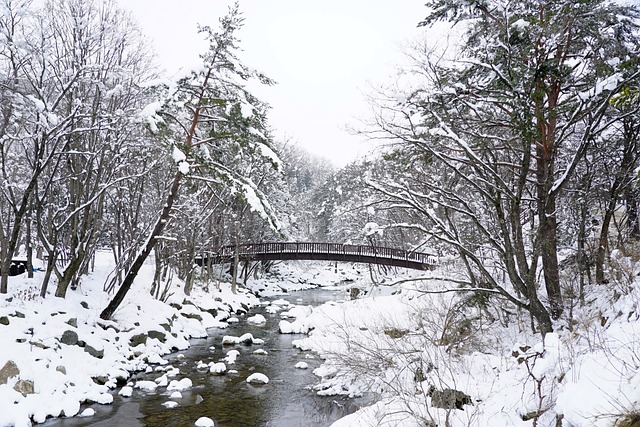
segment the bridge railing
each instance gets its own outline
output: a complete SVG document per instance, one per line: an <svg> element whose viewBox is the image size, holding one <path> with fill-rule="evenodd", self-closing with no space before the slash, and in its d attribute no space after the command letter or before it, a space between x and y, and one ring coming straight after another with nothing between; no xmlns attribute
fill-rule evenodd
<svg viewBox="0 0 640 427"><path fill-rule="evenodd" d="M437 263L436 258L429 254L386 247L345 244L327 243L291 242L272 242L268 243L244 244L236 246L223 246L217 255L224 258L234 256L237 248L238 256L246 256L262 254L302 254L306 253L317 254L323 253L340 255L365 256L370 257L403 260L433 265Z"/></svg>

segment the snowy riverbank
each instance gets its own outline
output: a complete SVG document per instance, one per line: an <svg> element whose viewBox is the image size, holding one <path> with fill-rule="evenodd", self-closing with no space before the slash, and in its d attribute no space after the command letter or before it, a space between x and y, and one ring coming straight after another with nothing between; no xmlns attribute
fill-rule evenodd
<svg viewBox="0 0 640 427"><path fill-rule="evenodd" d="M334 423L334 427L359 426L533 426L536 415L538 426L557 426L571 427L616 425L622 414L635 414L640 396L640 332L638 324L640 293L636 282L622 290L604 286L591 289L586 306L574 306L572 328L561 327L542 342L540 336L532 334L525 316L517 316L496 306L482 308L461 305L460 293L427 294L423 291L444 288L448 285L434 281L372 287L366 269L345 265L336 270L330 264L308 264L302 265L281 264L279 277L251 280L250 288L263 297L314 286L338 284L362 290L357 299L326 303L316 308L273 302L266 309L267 315L279 316L281 332L306 334L293 342L300 350L318 353L325 362L313 372L319 378L315 390L322 395L376 396L378 402ZM98 318L110 297L101 290L111 264L109 255L96 259L96 271L83 279L82 285L63 300L50 295L43 299L38 296L39 278L11 277L9 295L0 298L0 426L27 426L60 416L91 416L91 411L82 412L81 402L111 403L114 393L134 392L137 385L127 382L133 372L169 367L163 356L188 347L190 338L205 337L209 327L225 328L261 301L253 294L241 289L233 295L228 284L210 284L208 291L198 285L188 298L176 284L166 304L149 296L153 265L146 265L125 302L109 323ZM404 279L420 273L400 271ZM262 321L256 316L243 319L249 323ZM174 377L177 387L189 379Z"/></svg>
<svg viewBox="0 0 640 427"><path fill-rule="evenodd" d="M212 283L208 292L197 286L189 297L185 296L179 284L173 286L172 294L165 303L152 298L149 291L153 275L153 264L145 265L124 303L115 314L113 321L102 321L98 316L109 300L109 295L102 291L104 280L112 267L112 259L108 253L101 253L96 260L95 272L85 277L77 290L68 292L66 300L49 295L44 299L38 296L41 273L36 273L34 279L27 279L25 275L10 278L8 295L0 296L0 335L2 346L0 353L0 426L30 426L32 421L42 423L49 417L84 415L80 413L82 402L109 404L113 399L112 393L116 387L125 385L132 372L150 369L150 365L167 364L162 356L189 347L189 338L206 337L208 328L227 326L226 319L246 312L250 307L259 304L259 299L248 291L240 289L237 294L232 294L229 284L221 283L219 289Z"/></svg>
<svg viewBox="0 0 640 427"><path fill-rule="evenodd" d="M317 352L326 362L313 372L321 379L315 388L320 394L356 396L374 392L380 401L334 423L332 427L399 426L479 426L555 426L572 427L638 425L621 421L637 420L640 397L640 329L638 303L640 299L638 279L621 294L619 287L603 286L591 288L586 306L574 306L572 329L559 325L557 333L548 333L543 343L539 335L533 335L524 315L519 318L509 315L503 319L481 320L481 313L460 305L459 293L425 294L425 290L444 289L448 284L430 281L428 286L404 285L396 288L393 295L367 297L340 303L328 303L292 320L281 321L281 330L288 332L309 332L308 337L293 342L300 350Z"/></svg>

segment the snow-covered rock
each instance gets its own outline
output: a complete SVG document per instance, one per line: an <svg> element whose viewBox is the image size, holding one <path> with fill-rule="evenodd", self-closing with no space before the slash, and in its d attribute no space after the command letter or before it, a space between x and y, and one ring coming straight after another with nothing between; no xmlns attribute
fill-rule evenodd
<svg viewBox="0 0 640 427"><path fill-rule="evenodd" d="M285 334L307 334L311 328L306 319L296 319L293 323L286 320L281 320L279 323L279 329L280 333Z"/></svg>
<svg viewBox="0 0 640 427"><path fill-rule="evenodd" d="M141 381L137 381L135 384L135 388L140 389L144 391L150 392L154 392L157 389L158 385L155 381L143 380Z"/></svg>
<svg viewBox="0 0 640 427"><path fill-rule="evenodd" d="M167 387L167 391L171 391L175 390L180 391L188 389L192 387L193 385L192 380L188 378L184 378L180 380L173 380L169 383Z"/></svg>
<svg viewBox="0 0 640 427"><path fill-rule="evenodd" d="M269 382L269 378L265 375L261 373L252 373L246 380L247 383L256 384L266 384Z"/></svg>
<svg viewBox="0 0 640 427"><path fill-rule="evenodd" d="M263 315L259 314L257 314L248 318L247 317L247 322L252 324L256 324L258 325L266 323L266 319Z"/></svg>
<svg viewBox="0 0 640 427"><path fill-rule="evenodd" d="M79 417L93 417L95 414L95 410L92 408L87 408L79 414Z"/></svg>
<svg viewBox="0 0 640 427"><path fill-rule="evenodd" d="M241 353L237 350L231 350L229 351L228 351L225 357L225 360L227 364L233 364L235 363L237 358L240 354Z"/></svg>
<svg viewBox="0 0 640 427"><path fill-rule="evenodd" d="M175 408L179 406L179 403L174 401L167 401L161 404L161 405L169 409Z"/></svg>
<svg viewBox="0 0 640 427"><path fill-rule="evenodd" d="M216 362L218 363L214 363L210 364L210 367L209 372L213 374L220 375L224 374L227 369L225 363L221 362Z"/></svg>
<svg viewBox="0 0 640 427"><path fill-rule="evenodd" d="M246 333L239 337L233 336L229 336L227 335L222 338L222 345L229 345L242 344L246 345L257 344L263 344L264 340L256 338L255 339L251 333Z"/></svg>
<svg viewBox="0 0 640 427"><path fill-rule="evenodd" d="M195 426L200 427L213 427L215 426L215 422L210 418L206 417L201 417L195 422Z"/></svg>
<svg viewBox="0 0 640 427"><path fill-rule="evenodd" d="M123 397L131 397L133 392L133 388L130 386L124 386L119 392L118 394Z"/></svg>

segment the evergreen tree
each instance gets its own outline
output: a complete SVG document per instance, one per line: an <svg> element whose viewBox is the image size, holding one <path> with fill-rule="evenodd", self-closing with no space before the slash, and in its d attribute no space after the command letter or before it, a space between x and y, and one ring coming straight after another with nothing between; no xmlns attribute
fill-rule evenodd
<svg viewBox="0 0 640 427"><path fill-rule="evenodd" d="M131 264L115 296L101 314L101 318L109 319L124 299L143 263L159 240L172 217L172 213L184 178L222 186L242 197L255 212L275 229L279 227L277 220L264 195L246 172L247 158L259 157L277 167L279 161L271 146L266 126L266 106L254 97L243 85L246 80L254 78L265 84L272 84L271 80L259 73L244 66L237 58L238 42L236 34L243 21L237 4L230 8L228 15L220 19L220 31L215 31L209 27L200 28L209 43L209 49L202 57L203 67L180 81L175 89L167 87L168 97L148 119L171 151L175 169L162 209L140 250ZM174 140L174 135L180 142Z"/></svg>

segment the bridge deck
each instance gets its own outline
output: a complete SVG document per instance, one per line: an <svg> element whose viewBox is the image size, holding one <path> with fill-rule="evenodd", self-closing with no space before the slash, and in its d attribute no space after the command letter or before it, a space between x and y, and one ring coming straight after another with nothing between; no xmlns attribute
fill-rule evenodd
<svg viewBox="0 0 640 427"><path fill-rule="evenodd" d="M437 262L437 258L429 254L386 247L382 247L328 243L286 242L243 244L237 247L239 261L296 260L320 260L369 263L423 270L430 270L434 268ZM213 254L195 260L200 266L206 262L217 264L230 262L235 258L236 246L224 246L218 254Z"/></svg>

